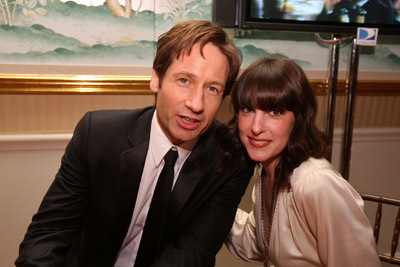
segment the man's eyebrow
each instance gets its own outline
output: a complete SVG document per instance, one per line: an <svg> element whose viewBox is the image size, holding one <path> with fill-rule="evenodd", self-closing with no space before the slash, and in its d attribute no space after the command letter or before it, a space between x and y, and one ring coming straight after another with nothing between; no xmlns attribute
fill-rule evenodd
<svg viewBox="0 0 400 267"><path fill-rule="evenodd" d="M175 73L174 76L187 76L192 78L196 78L197 76L194 74L190 72L186 71L182 71Z"/></svg>
<svg viewBox="0 0 400 267"><path fill-rule="evenodd" d="M173 76L182 76L180 75L186 76L192 78L197 78L197 75L194 74L190 72L186 71L182 71L177 73ZM209 84L215 84L220 86L224 88L226 84L226 82L221 82L216 80L212 80L212 81L206 83Z"/></svg>

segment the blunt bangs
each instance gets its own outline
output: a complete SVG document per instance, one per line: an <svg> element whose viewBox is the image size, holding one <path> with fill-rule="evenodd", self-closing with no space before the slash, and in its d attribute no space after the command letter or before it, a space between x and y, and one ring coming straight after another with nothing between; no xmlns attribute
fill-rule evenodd
<svg viewBox="0 0 400 267"><path fill-rule="evenodd" d="M253 68L253 72L249 73L244 72L235 90L238 90L234 95L238 98L233 100L235 107L239 110L246 108L257 109L268 111L276 110L280 112L284 112L288 110L294 112L298 111L298 107L295 106L296 100L296 96L292 93L296 91L291 89L292 84L290 84L280 77L276 77L276 75L269 73L269 70L265 68L258 68L255 72Z"/></svg>

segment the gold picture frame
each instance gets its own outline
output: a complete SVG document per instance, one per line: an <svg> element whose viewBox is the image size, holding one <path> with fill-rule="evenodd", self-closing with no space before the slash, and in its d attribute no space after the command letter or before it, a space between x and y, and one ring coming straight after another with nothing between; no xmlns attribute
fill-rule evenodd
<svg viewBox="0 0 400 267"><path fill-rule="evenodd" d="M72 75L50 74L0 74L0 94L79 94L128 95L150 95L154 93L150 90L149 82L151 77L146 75L140 76L112 75ZM357 84L357 95L400 95L400 80L359 80ZM310 83L315 94L318 95L326 95L328 92L328 81L325 79L309 79ZM337 84L337 95L345 95L347 92L347 81L344 79L340 79Z"/></svg>
<svg viewBox="0 0 400 267"><path fill-rule="evenodd" d="M124 95L122 94L144 95L153 94L149 86L150 76L133 76L111 75L59 75L19 74L0 74L0 94L119 94Z"/></svg>

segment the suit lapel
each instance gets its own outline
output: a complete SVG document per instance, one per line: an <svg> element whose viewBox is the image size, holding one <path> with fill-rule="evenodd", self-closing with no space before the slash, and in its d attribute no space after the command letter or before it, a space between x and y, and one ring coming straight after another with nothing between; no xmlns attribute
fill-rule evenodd
<svg viewBox="0 0 400 267"><path fill-rule="evenodd" d="M138 120L128 138L133 147L121 153L120 163L121 175L120 201L118 207L121 211L121 226L121 243L125 236L130 224L135 204L149 144L149 139L151 124L151 120L154 112L153 108L151 112L145 112ZM169 229L172 229L174 224L190 196L205 173L214 163L210 159L208 154L210 150L214 148L215 143L210 135L213 135L214 131L210 130L202 136L201 136L198 143L184 164L172 192L167 211L167 219L164 230L168 230L166 234L170 233Z"/></svg>
<svg viewBox="0 0 400 267"><path fill-rule="evenodd" d="M121 182L119 208L121 212L121 219L123 232L126 233L130 223L134 207L135 207L136 200L142 174L149 144L149 140L151 121L154 112L154 108L151 112L146 112L140 116L128 137L128 139L132 146L133 147L121 153L120 160Z"/></svg>
<svg viewBox="0 0 400 267"><path fill-rule="evenodd" d="M189 197L200 180L203 173L202 169L198 163L193 161L185 163L185 164L180 173L177 181L172 192L169 205L168 217L172 219L178 216L181 210Z"/></svg>
<svg viewBox="0 0 400 267"><path fill-rule="evenodd" d="M171 233L173 226L186 203L201 179L209 169L213 162L209 158L208 154L209 150L213 148L215 144L210 141L209 135L213 133L211 130L203 135L189 157L184 164L180 173L177 181L171 194L168 207L166 224L165 225L167 233Z"/></svg>

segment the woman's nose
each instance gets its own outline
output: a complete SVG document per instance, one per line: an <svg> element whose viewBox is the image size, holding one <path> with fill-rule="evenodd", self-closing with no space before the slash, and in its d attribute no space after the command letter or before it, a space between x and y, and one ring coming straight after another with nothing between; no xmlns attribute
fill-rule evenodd
<svg viewBox="0 0 400 267"><path fill-rule="evenodd" d="M252 125L251 130L254 133L252 134L258 135L265 131L266 131L266 118L264 112L257 110L256 109Z"/></svg>

